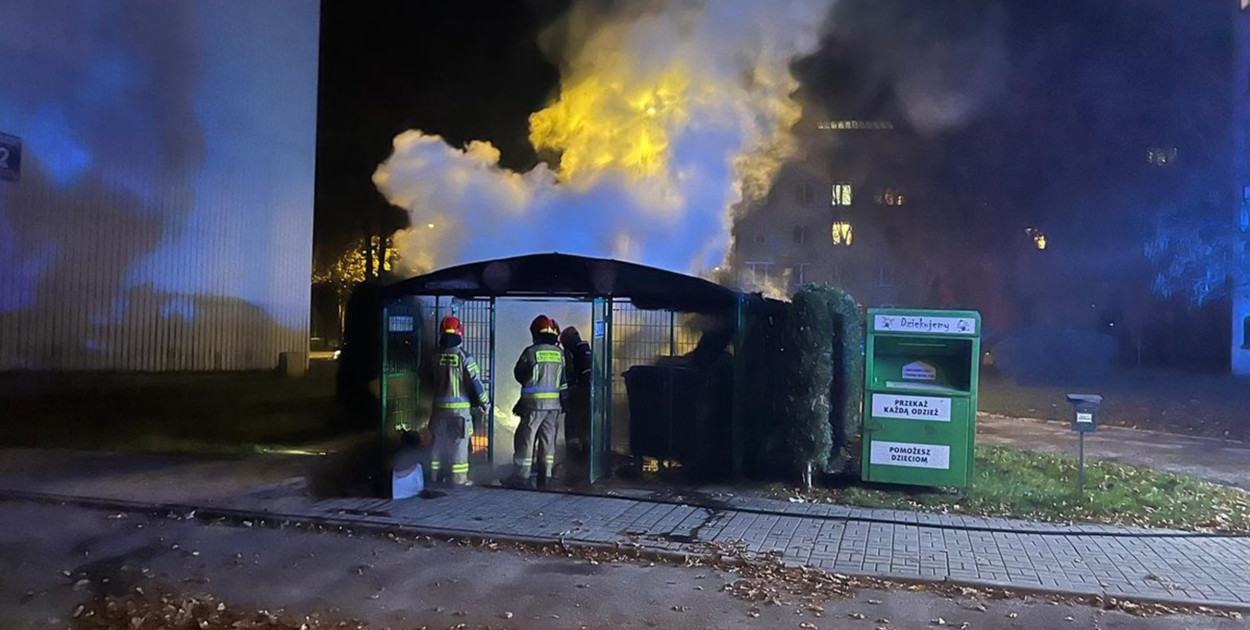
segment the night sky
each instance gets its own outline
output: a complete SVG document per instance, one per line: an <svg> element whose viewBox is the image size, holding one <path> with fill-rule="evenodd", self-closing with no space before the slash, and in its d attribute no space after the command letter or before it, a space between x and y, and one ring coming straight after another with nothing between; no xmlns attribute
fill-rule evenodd
<svg viewBox="0 0 1250 630"><path fill-rule="evenodd" d="M379 223L385 232L403 226L405 213L388 205L369 179L391 150L391 139L411 127L440 135L456 146L475 139L488 140L501 150L503 165L526 170L537 160L527 140L527 117L541 106L557 86L558 70L541 55L535 38L540 30L566 8L565 0L478 0L451 2L360 2L349 0L323 0L317 174L316 241L319 247L336 247L361 236L364 226Z"/></svg>
<svg viewBox="0 0 1250 630"><path fill-rule="evenodd" d="M844 0L836 5L820 52L795 64L810 122L819 117L900 119L903 83L888 74L919 62L927 74L908 80L926 83L984 71L984 51L958 52L971 39L990 41L1003 66L994 70L995 87L967 120L945 129L910 130L918 140L909 168L951 212L984 212L977 220L1018 232L1017 217L1084 235L1104 233L1137 209L1126 199L1168 192L1146 190L1157 174L1143 168L1146 146L1178 146L1183 171L1218 181L1227 165L1227 74L1231 40L1226 3L1215 0L1060 0L1044 3L964 1ZM539 52L535 36L568 7L568 0L468 0L450 3L323 1L316 233L318 247L340 247L367 228L386 233L404 224L404 212L391 208L375 190L369 176L389 154L391 138L410 127L443 136L455 146L476 138L501 148L503 165L524 170L537 160L527 141L527 115L541 108L557 87L558 71ZM944 58L934 50L955 50Z"/></svg>

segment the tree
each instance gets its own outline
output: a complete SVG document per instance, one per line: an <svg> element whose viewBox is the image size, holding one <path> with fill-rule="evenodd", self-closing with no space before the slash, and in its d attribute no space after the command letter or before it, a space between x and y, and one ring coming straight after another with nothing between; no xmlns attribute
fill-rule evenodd
<svg viewBox="0 0 1250 630"><path fill-rule="evenodd" d="M828 288L804 287L793 297L790 328L785 345L787 352L787 390L785 394L786 442L801 473L804 487L810 489L814 469L827 469L833 445L833 436L830 421L835 373L835 335L832 311L830 307L831 292Z"/></svg>
<svg viewBox="0 0 1250 630"><path fill-rule="evenodd" d="M1143 253L1154 266L1156 275L1152 284L1153 293L1162 298L1182 297L1193 307L1200 308L1210 301L1228 298L1230 287L1250 281L1250 259L1247 255L1247 232L1250 228L1250 208L1243 207L1240 227L1222 212L1222 196L1211 192L1220 189L1210 176L1194 176L1176 200L1158 204L1153 212L1155 223L1152 237L1143 242Z"/></svg>
<svg viewBox="0 0 1250 630"><path fill-rule="evenodd" d="M385 239L385 250L380 247L382 239L374 235L368 242L364 238L358 239L343 250L336 252L318 251L314 258L312 281L313 285L325 285L333 287L338 307L338 320L341 332L347 301L354 287L368 279L381 277L382 273L392 270L397 254L389 237ZM385 252L383 259L384 265L380 270L373 263L374 252Z"/></svg>

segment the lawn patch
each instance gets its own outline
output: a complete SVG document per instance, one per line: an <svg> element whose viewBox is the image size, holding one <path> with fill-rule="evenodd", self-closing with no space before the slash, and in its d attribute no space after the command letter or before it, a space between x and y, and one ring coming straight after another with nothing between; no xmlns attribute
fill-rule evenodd
<svg viewBox="0 0 1250 630"><path fill-rule="evenodd" d="M1011 448L978 446L973 483L964 491L895 487L881 485L820 488L804 494L788 488L774 487L773 496L878 508L1030 519L1053 522L1087 522L1210 531L1250 531L1250 493L1176 474L1093 460L1086 461L1086 489L1083 495L1077 490L1077 460L1056 454L1030 452Z"/></svg>

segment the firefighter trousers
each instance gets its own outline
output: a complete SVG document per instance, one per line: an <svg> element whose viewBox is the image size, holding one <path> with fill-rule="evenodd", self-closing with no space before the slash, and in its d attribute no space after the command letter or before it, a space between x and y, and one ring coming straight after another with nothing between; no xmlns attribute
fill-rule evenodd
<svg viewBox="0 0 1250 630"><path fill-rule="evenodd" d="M431 464L432 479L436 482L449 481L455 485L463 485L468 482L469 464L469 439L472 434L471 421L468 417L444 412L433 416L430 421L430 431L433 437L433 456Z"/></svg>
<svg viewBox="0 0 1250 630"><path fill-rule="evenodd" d="M549 410L524 410L521 414L521 418L514 437L514 458L515 476L519 478L529 477L531 468L536 469L540 480L550 479L554 468L557 436L561 413L559 408Z"/></svg>

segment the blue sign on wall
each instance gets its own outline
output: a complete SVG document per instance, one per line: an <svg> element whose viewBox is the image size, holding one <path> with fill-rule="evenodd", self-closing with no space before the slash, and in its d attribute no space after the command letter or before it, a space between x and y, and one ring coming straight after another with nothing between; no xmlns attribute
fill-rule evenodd
<svg viewBox="0 0 1250 630"><path fill-rule="evenodd" d="M16 181L20 179L21 153L21 141L18 137L0 133L0 180Z"/></svg>

